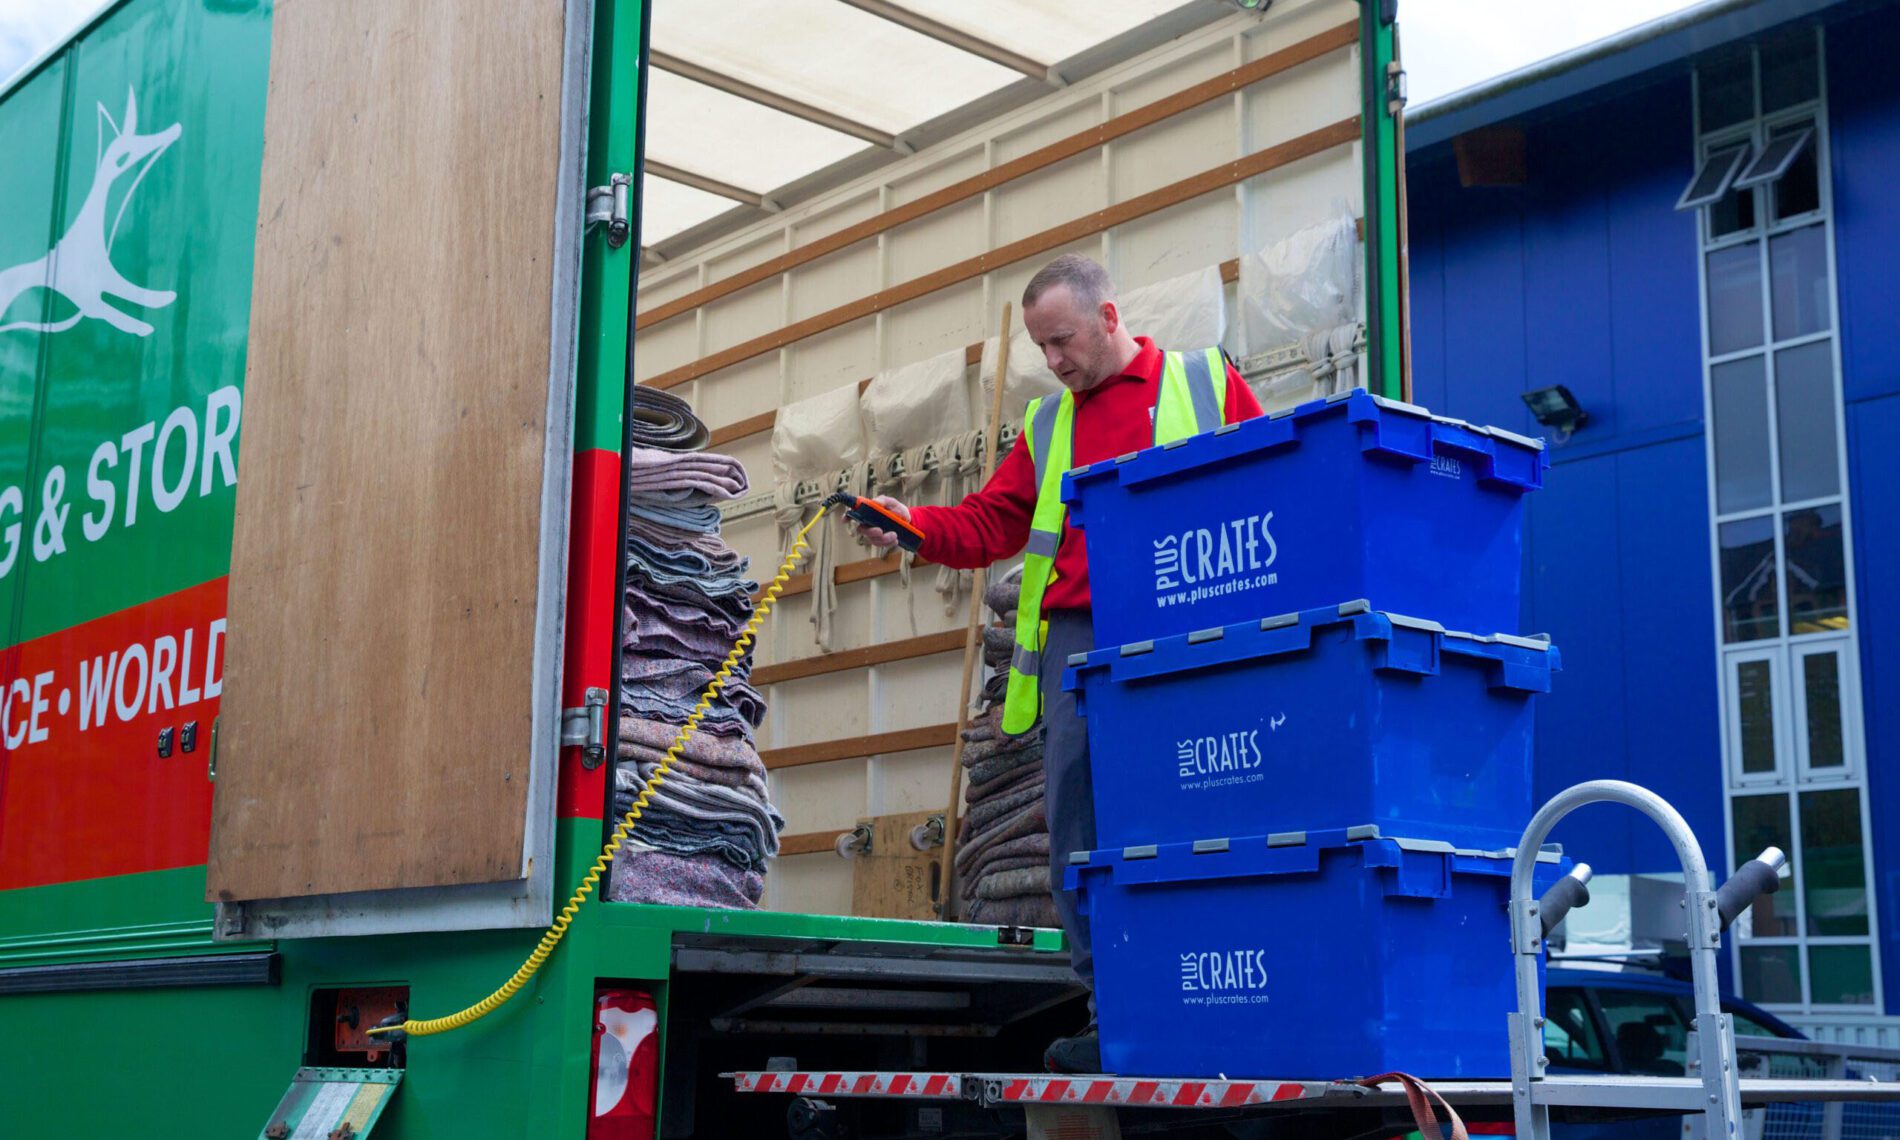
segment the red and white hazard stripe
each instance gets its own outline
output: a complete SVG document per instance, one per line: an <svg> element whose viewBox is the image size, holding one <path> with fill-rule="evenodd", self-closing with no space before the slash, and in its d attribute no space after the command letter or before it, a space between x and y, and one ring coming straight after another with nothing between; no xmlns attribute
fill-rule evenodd
<svg viewBox="0 0 1900 1140"><path fill-rule="evenodd" d="M924 1099L962 1099L966 1090L985 1103L1033 1103L1191 1109L1234 1108L1349 1094L1364 1095L1364 1089L1316 1081L1154 1079L1050 1076L1035 1074L873 1073L811 1071L807 1072L740 1072L731 1074L737 1092L844 1097L904 1097Z"/></svg>
<svg viewBox="0 0 1900 1140"><path fill-rule="evenodd" d="M928 1099L961 1099L962 1077L948 1073L856 1072L769 1072L734 1072L735 1091L742 1093L781 1093L815 1096L858 1097L910 1097Z"/></svg>
<svg viewBox="0 0 1900 1140"><path fill-rule="evenodd" d="M998 1099L1009 1102L1108 1105L1136 1107L1228 1108L1326 1096L1333 1087L1324 1082L1303 1082L1224 1080L1209 1081L1013 1076L1003 1079Z"/></svg>

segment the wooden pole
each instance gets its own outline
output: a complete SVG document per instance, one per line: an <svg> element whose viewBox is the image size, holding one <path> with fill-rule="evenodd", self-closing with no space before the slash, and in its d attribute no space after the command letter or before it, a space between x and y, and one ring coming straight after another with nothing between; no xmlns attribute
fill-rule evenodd
<svg viewBox="0 0 1900 1140"><path fill-rule="evenodd" d="M945 921L953 920L951 901L954 896L954 863L961 817L964 740L963 732L968 728L972 690L982 633L986 569L974 570L966 635L948 806L944 815L944 840L940 866L938 912ZM994 388L987 420L982 468L982 483L987 484L996 467L1003 395L1006 382L1013 306L1007 301L1002 308Z"/></svg>

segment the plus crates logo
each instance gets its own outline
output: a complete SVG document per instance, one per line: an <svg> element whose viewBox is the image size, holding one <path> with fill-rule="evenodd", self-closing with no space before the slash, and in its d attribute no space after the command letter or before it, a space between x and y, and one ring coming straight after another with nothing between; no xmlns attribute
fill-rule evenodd
<svg viewBox="0 0 1900 1140"><path fill-rule="evenodd" d="M1277 574L1270 569L1278 559L1277 543L1270 531L1273 511L1242 516L1211 527L1191 528L1153 541L1153 568L1157 607L1179 606L1277 585Z"/></svg>
<svg viewBox="0 0 1900 1140"><path fill-rule="evenodd" d="M1266 949L1244 948L1221 950L1204 950L1179 953L1179 986L1183 1004L1197 1006L1264 1004L1269 1000L1268 987L1267 954Z"/></svg>
<svg viewBox="0 0 1900 1140"><path fill-rule="evenodd" d="M116 122L103 104L97 104L98 150L92 184L68 230L42 258L0 270L0 323L19 299L44 289L56 295L52 320L23 319L0 324L0 332L20 330L49 334L67 331L87 319L100 320L125 333L144 338L153 332L152 325L113 306L115 300L150 308L166 308L177 298L174 292L147 288L131 281L112 264L112 248L119 228L141 182L161 155L179 138L182 128L178 122L152 133L139 132L136 92L130 90L122 119ZM115 188L129 177L117 195L114 211Z"/></svg>
<svg viewBox="0 0 1900 1140"><path fill-rule="evenodd" d="M1174 760L1177 778L1183 791L1209 790L1262 783L1266 778L1261 728L1251 728L1182 738L1177 742ZM1267 733L1276 732L1286 721L1286 714L1281 713L1267 719Z"/></svg>

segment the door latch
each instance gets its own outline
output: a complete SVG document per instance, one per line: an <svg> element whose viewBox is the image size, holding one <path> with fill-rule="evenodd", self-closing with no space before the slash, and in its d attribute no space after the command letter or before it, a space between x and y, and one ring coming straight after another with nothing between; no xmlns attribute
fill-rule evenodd
<svg viewBox="0 0 1900 1140"><path fill-rule="evenodd" d="M631 211L630 207L632 176L624 173L613 173L608 185L591 187L587 194L585 223L590 228L598 224L606 227L607 244L610 249L618 249L627 242L631 234Z"/></svg>
<svg viewBox="0 0 1900 1140"><path fill-rule="evenodd" d="M604 723L609 694L605 688L591 687L585 691L585 703L583 707L562 709L560 746L581 748L583 767L590 770L600 766L605 757Z"/></svg>

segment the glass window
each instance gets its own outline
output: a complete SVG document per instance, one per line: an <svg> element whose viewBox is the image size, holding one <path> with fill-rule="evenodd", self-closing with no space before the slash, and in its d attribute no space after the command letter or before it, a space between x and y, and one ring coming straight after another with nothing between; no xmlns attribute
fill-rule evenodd
<svg viewBox="0 0 1900 1140"><path fill-rule="evenodd" d="M1600 990L1598 1002L1621 1063L1619 1072L1673 1076L1685 1075L1687 1025L1681 1012L1669 995L1636 991Z"/></svg>
<svg viewBox="0 0 1900 1140"><path fill-rule="evenodd" d="M1546 1057L1552 1065L1576 1068L1602 1069L1608 1067L1602 1041L1582 989L1558 988L1549 991L1546 998L1546 1017L1544 1035Z"/></svg>
<svg viewBox="0 0 1900 1140"><path fill-rule="evenodd" d="M1764 357L1754 356L1714 366L1710 372L1718 513L1726 514L1768 506L1772 501L1772 469L1769 456L1769 415Z"/></svg>
<svg viewBox="0 0 1900 1140"><path fill-rule="evenodd" d="M1819 77L1815 31L1811 28L1801 27L1765 41L1760 52L1762 100L1763 113L1770 113L1788 108L1818 97Z"/></svg>
<svg viewBox="0 0 1900 1140"><path fill-rule="evenodd" d="M1810 145L1799 150L1782 176L1771 184L1774 200L1773 219L1778 222L1819 210L1819 169L1816 146Z"/></svg>
<svg viewBox="0 0 1900 1140"><path fill-rule="evenodd" d="M1778 847L1792 859L1796 856L1791 829L1789 795L1778 792L1764 795L1734 796L1731 801L1733 828L1732 866L1739 867L1757 856L1768 846ZM1739 935L1756 938L1798 935L1795 903L1790 892L1778 892L1759 897L1737 922ZM1762 1000L1752 993L1746 993L1750 1000Z"/></svg>
<svg viewBox="0 0 1900 1140"><path fill-rule="evenodd" d="M1778 179L1788 170L1800 152L1813 138L1813 127L1798 127L1776 129L1770 142L1740 174L1733 185L1739 190Z"/></svg>
<svg viewBox="0 0 1900 1140"><path fill-rule="evenodd" d="M1722 198L1709 205L1707 210L1711 240L1751 230L1756 226L1756 191L1752 189L1736 190L1732 188Z"/></svg>
<svg viewBox="0 0 1900 1140"><path fill-rule="evenodd" d="M1780 630L1773 519L1764 517L1722 524L1718 532L1722 578L1725 641L1733 643L1779 636Z"/></svg>
<svg viewBox="0 0 1900 1140"><path fill-rule="evenodd" d="M1775 338L1782 340L1824 331L1831 326L1831 312L1825 226L1817 224L1774 236L1770 241L1771 291Z"/></svg>
<svg viewBox="0 0 1900 1140"><path fill-rule="evenodd" d="M1802 1002L1802 989L1799 946L1751 946L1745 945L1740 950L1742 993L1747 1000L1762 1004L1798 1004Z"/></svg>
<svg viewBox="0 0 1900 1140"><path fill-rule="evenodd" d="M1764 334L1761 286L1760 247L1756 240L1711 252L1707 259L1707 283L1710 355L1719 356L1761 345Z"/></svg>
<svg viewBox="0 0 1900 1140"><path fill-rule="evenodd" d="M1859 791L1852 788L1817 792L1805 792L1800 795L1804 897L1808 935L1849 936L1869 934L1868 909Z"/></svg>
<svg viewBox="0 0 1900 1140"><path fill-rule="evenodd" d="M1806 719L1807 767L1814 770L1841 769L1846 764L1841 703L1840 659L1837 651L1823 651L1808 654L1800 658Z"/></svg>
<svg viewBox="0 0 1900 1140"><path fill-rule="evenodd" d="M1801 634L1845 630L1849 625L1846 609L1845 572L1840 505L1835 505L1792 511L1784 516L1784 557L1786 565L1790 633Z"/></svg>
<svg viewBox="0 0 1900 1140"><path fill-rule="evenodd" d="M1693 209L1714 201L1727 192L1742 167L1750 156L1752 149L1747 142L1730 144L1711 151L1700 165L1676 206L1677 210Z"/></svg>
<svg viewBox="0 0 1900 1140"><path fill-rule="evenodd" d="M1833 351L1831 341L1818 341L1776 353L1776 406L1782 501L1789 503L1833 496L1839 492Z"/></svg>
<svg viewBox="0 0 1900 1140"><path fill-rule="evenodd" d="M1700 66L1697 70L1700 131L1709 132L1739 123L1754 115L1752 59L1746 50L1739 50Z"/></svg>
<svg viewBox="0 0 1900 1140"><path fill-rule="evenodd" d="M1768 659L1742 660L1736 664L1736 698L1739 720L1739 742L1742 772L1747 775L1769 774L1776 770L1775 724L1772 667Z"/></svg>
<svg viewBox="0 0 1900 1140"><path fill-rule="evenodd" d="M1731 1008L1725 1008L1725 1012L1729 1013L1733 1021L1733 1031L1736 1036L1779 1037L1784 1036L1766 1024L1754 1018L1745 1012Z"/></svg>
<svg viewBox="0 0 1900 1140"><path fill-rule="evenodd" d="M1810 948L1811 999L1815 1004L1870 1005L1875 1003L1870 948L1865 946L1816 946Z"/></svg>

